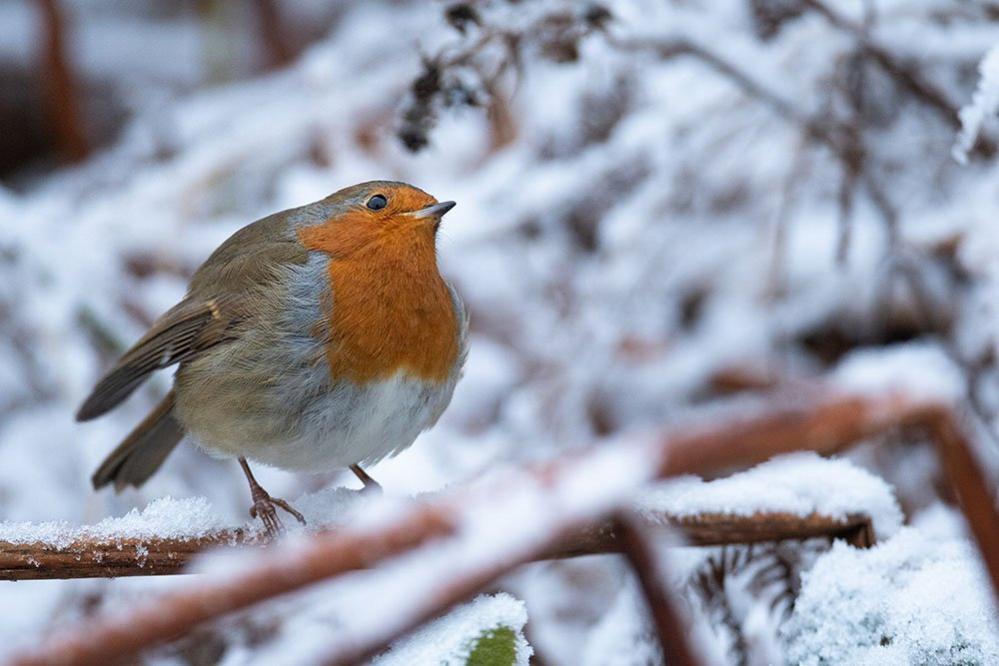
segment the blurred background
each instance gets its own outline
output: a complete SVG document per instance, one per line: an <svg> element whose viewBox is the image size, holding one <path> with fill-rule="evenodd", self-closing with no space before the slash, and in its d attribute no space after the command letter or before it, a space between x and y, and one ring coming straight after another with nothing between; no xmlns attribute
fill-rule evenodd
<svg viewBox="0 0 999 666"><path fill-rule="evenodd" d="M428 2L341 0L0 0L0 518L92 523L162 496L203 496L235 523L245 520L248 497L240 469L183 445L141 491L93 493L88 475L166 390L170 376L163 372L112 415L84 426L73 422L73 412L101 372L185 291L186 280L217 244L250 221L368 179L404 180L459 206L446 218L439 242L440 265L470 306L472 338L466 374L444 419L409 450L369 471L394 495L431 491L481 475L497 465L525 461L688 418L708 408L831 370L849 354L917 349L954 369L986 434L996 432L999 184L994 126L985 89L972 108L982 58L999 40L999 3L983 0L683 0ZM631 625L621 564L608 557L531 566L502 585L527 603L537 663L649 663L606 656L645 639ZM0 623L1 642L30 640L78 617L171 581L72 581L0 586L0 603L18 611ZM931 514L953 534L962 534L927 443L904 434L851 456L892 485L909 523ZM738 606L715 630L736 664L780 660L776 629ZM350 476L300 476L262 469L257 474L272 494L291 498L330 484L358 486ZM215 635L163 657L188 663L216 663L246 636Z"/></svg>

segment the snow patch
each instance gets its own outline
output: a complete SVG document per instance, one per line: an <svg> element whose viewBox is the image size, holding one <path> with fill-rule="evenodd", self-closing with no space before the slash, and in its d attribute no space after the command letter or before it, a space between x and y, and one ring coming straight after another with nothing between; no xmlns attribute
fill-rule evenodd
<svg viewBox="0 0 999 666"><path fill-rule="evenodd" d="M42 543L58 548L65 547L79 539L91 539L99 541L126 539L195 539L226 528L225 520L217 514L205 498L197 497L179 499L165 497L153 501L143 509L133 509L122 517L104 519L95 525L85 526L74 526L64 521L36 523L7 521L0 523L0 541L19 544Z"/></svg>
<svg viewBox="0 0 999 666"><path fill-rule="evenodd" d="M942 540L907 526L889 541L868 550L856 549L839 542L803 576L802 589L791 617L781 632L787 644L787 662L807 666L829 665L934 664L999 664L999 627L989 581L971 544L965 540Z"/></svg>
<svg viewBox="0 0 999 666"><path fill-rule="evenodd" d="M865 514L871 517L873 528L878 539L886 538L897 532L902 522L902 514L890 486L879 478L844 459L827 459L810 452L803 452L777 457L749 470L729 477L706 482L696 477L683 477L663 483L643 493L636 502L636 508L650 520L660 520L664 514L681 517L710 513L747 516L762 512L784 512L804 517L814 514L843 519L852 514Z"/></svg>

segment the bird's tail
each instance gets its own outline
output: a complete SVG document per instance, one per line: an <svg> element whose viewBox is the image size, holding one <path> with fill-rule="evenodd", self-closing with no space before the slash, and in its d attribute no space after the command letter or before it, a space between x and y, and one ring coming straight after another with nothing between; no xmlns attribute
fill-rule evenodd
<svg viewBox="0 0 999 666"><path fill-rule="evenodd" d="M94 473L91 479L96 490L113 482L117 492L129 485L139 487L159 468L184 435L183 430L173 415L175 398L172 390L157 407L147 416L105 460Z"/></svg>

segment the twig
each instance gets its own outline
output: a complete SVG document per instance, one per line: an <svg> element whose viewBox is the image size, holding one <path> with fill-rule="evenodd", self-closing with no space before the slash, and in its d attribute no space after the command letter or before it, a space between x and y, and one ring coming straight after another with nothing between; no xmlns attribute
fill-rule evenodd
<svg viewBox="0 0 999 666"><path fill-rule="evenodd" d="M589 522L600 517L652 478L687 473L706 473L762 461L780 453L806 449L827 453L901 425L918 425L947 412L939 403L895 393L881 396L829 396L816 393L811 398L803 394L796 405L780 405L754 417L735 419L717 426L668 435L654 442L639 441L593 450L527 470L517 478L533 483L525 489L546 499L538 507L549 508L543 532L534 524L504 523L506 544L463 574L457 573L438 594L399 601L398 615L365 637L341 644L330 660L345 660L376 651L425 620L438 615L513 568L556 550ZM458 489L431 503L402 509L375 528L350 527L334 535L314 537L304 544L262 553L256 567L183 591L160 597L121 616L94 618L17 658L15 664L91 664L123 659L185 633L201 623L344 572L373 564L426 542L453 534L460 518L476 519L468 514L469 492ZM572 501L565 486L583 474L588 478L609 466L618 470L598 486L603 502L589 500L583 513L564 515L560 503ZM511 487L495 484L478 505L502 512ZM985 513L974 522L985 538L999 539L999 521ZM539 540L520 546L515 545L532 535Z"/></svg>
<svg viewBox="0 0 999 666"><path fill-rule="evenodd" d="M689 632L667 587L668 580L653 546L645 535L642 524L634 515L622 512L615 522L620 536L622 551L635 572L655 625L665 660L671 666L698 666L703 663L686 640Z"/></svg>
<svg viewBox="0 0 999 666"><path fill-rule="evenodd" d="M836 11L820 0L803 0L803 4L810 7L827 19L830 24L856 37L861 48L865 52L890 76L915 97L922 101L939 114L941 118L955 130L959 130L961 126L956 106L950 102L942 91L922 77L921 73L908 63L903 62L884 47L871 39L866 29Z"/></svg>
<svg viewBox="0 0 999 666"><path fill-rule="evenodd" d="M239 529L228 529L188 538L99 538L80 536L67 543L15 543L0 541L0 580L28 580L164 575L184 574L184 567L205 550L263 545L267 541L260 534ZM863 515L852 515L842 519L815 514L803 517L787 513L759 513L748 517L713 513L688 516L675 516L663 513L647 517L646 528L674 528L687 544L698 546L750 543L819 537L839 538L853 544L871 545L867 541L871 532L870 518ZM610 521L582 529L551 552L543 554L542 559L556 559L619 552L619 537Z"/></svg>

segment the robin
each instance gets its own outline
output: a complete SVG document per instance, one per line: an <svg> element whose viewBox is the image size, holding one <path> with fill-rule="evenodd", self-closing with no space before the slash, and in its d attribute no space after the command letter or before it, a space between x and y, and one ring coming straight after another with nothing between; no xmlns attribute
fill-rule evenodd
<svg viewBox="0 0 999 666"><path fill-rule="evenodd" d="M187 433L210 455L237 458L249 484L252 498L251 517L259 517L272 537L282 528L275 506L283 509L305 524L302 515L284 500L270 496L254 479L248 459L287 470L317 472L350 468L368 490L380 487L362 468L410 447L418 434L435 423L450 402L467 351L467 316L456 291L439 273L436 257L436 233L442 218L456 203L439 201L415 187L398 182L372 181L343 189L318 202L274 214L243 227L222 244L194 274L185 298L164 314L98 383L76 414L80 422L100 416L126 399L153 371L177 364L172 390L102 463L91 478L95 489L113 483L116 489L144 484Z"/></svg>

